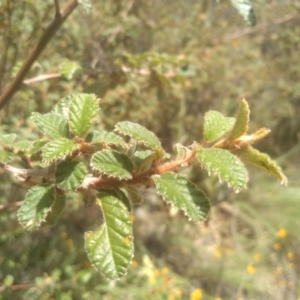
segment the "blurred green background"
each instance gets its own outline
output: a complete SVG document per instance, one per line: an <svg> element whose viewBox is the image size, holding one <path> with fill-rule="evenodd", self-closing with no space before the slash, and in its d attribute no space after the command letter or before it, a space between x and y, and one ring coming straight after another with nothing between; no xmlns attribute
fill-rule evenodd
<svg viewBox="0 0 300 300"><path fill-rule="evenodd" d="M91 229L99 218L99 211L94 204L87 205L79 195L70 195L65 212L56 227L42 226L39 231L27 232L18 224L17 209L27 190L7 173L0 174L0 299L53 299L58 300L81 299L137 299L248 300L253 299L300 300L300 242L299 235L300 202L299 144L300 132L300 4L296 1L253 1L258 23L256 27L248 28L229 1L187 0L93 0L90 13L79 7L67 20L28 74L27 79L44 74L57 74L62 63L69 61L77 62L80 67L71 78L58 75L58 78L24 85L1 114L0 133L18 133L18 140L36 139L37 132L30 117L32 111L46 113L61 98L73 92L94 93L103 99L101 110L101 120L95 127L110 129L119 121L126 120L140 123L157 134L166 150L171 153L175 143L189 144L202 139L203 115L212 108L228 116L233 115L240 98L245 97L251 106L251 130L265 126L272 130L271 134L257 147L278 161L290 181L287 188L266 175L251 169L248 189L236 194L224 184L219 183L216 177L210 177L196 166L184 171L210 197L213 207L208 220L200 224L190 222L181 214L174 211L159 198L152 189L146 190L144 203L133 211L135 238L135 256L127 275L119 281L109 282L91 267L84 250L83 233ZM7 1L0 1L0 93L10 81L55 14L53 0Z"/></svg>

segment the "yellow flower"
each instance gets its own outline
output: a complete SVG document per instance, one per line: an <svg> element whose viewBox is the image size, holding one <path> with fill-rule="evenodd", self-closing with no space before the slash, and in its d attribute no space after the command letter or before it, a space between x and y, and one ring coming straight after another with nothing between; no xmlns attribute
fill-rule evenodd
<svg viewBox="0 0 300 300"><path fill-rule="evenodd" d="M159 277L160 273L161 272L157 269L154 269L153 274L154 277Z"/></svg>
<svg viewBox="0 0 300 300"><path fill-rule="evenodd" d="M132 267L137 267L138 263L136 260L132 260L131 265L132 263Z"/></svg>
<svg viewBox="0 0 300 300"><path fill-rule="evenodd" d="M293 285L294 284L290 281L287 282L287 287L292 287Z"/></svg>
<svg viewBox="0 0 300 300"><path fill-rule="evenodd" d="M247 267L247 272L251 275L253 275L254 274L256 270L254 266L251 264L250 263Z"/></svg>
<svg viewBox="0 0 300 300"><path fill-rule="evenodd" d="M190 295L190 300L201 300L203 296L203 290L201 289L195 289Z"/></svg>
<svg viewBox="0 0 300 300"><path fill-rule="evenodd" d="M258 253L254 255L254 261L257 262L261 261L262 256L260 256L262 255Z"/></svg>
<svg viewBox="0 0 300 300"><path fill-rule="evenodd" d="M277 251L279 251L281 248L281 244L279 243L275 243L273 246L273 248Z"/></svg>
<svg viewBox="0 0 300 300"><path fill-rule="evenodd" d="M281 275L283 271L283 268L281 267L277 267L276 271L274 272L274 276L277 277Z"/></svg>
<svg viewBox="0 0 300 300"><path fill-rule="evenodd" d="M287 256L287 258L289 261L293 261L294 259L294 253L290 252L288 252L286 256Z"/></svg>
<svg viewBox="0 0 300 300"><path fill-rule="evenodd" d="M215 248L213 252L213 256L218 259L222 256L222 252L219 250L221 249Z"/></svg>
<svg viewBox="0 0 300 300"><path fill-rule="evenodd" d="M165 268L162 268L161 273L162 275L166 275L170 272L169 271L167 267L163 267Z"/></svg>
<svg viewBox="0 0 300 300"><path fill-rule="evenodd" d="M177 300L182 299L182 292L179 288L175 288L177 289L172 290L172 292L169 296L168 300Z"/></svg>
<svg viewBox="0 0 300 300"><path fill-rule="evenodd" d="M295 267L295 264L293 263L289 263L289 267L292 269L296 268Z"/></svg>
<svg viewBox="0 0 300 300"><path fill-rule="evenodd" d="M285 287L285 282L282 280L278 282L277 285L282 288Z"/></svg>
<svg viewBox="0 0 300 300"><path fill-rule="evenodd" d="M67 237L67 233L65 231L60 233L60 236L62 239L66 239Z"/></svg>
<svg viewBox="0 0 300 300"><path fill-rule="evenodd" d="M156 281L155 277L152 276L148 278L150 284L153 285L157 282Z"/></svg>
<svg viewBox="0 0 300 300"><path fill-rule="evenodd" d="M73 240L69 238L69 240L68 238L66 242L68 247L72 247L73 245Z"/></svg>
<svg viewBox="0 0 300 300"><path fill-rule="evenodd" d="M288 234L286 229L284 228L280 228L282 229L278 230L277 234L279 238L284 239L287 237L287 233Z"/></svg>

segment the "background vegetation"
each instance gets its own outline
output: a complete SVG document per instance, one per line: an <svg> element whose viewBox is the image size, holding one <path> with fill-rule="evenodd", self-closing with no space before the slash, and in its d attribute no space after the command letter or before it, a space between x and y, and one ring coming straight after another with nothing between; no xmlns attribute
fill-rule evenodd
<svg viewBox="0 0 300 300"><path fill-rule="evenodd" d="M295 1L253 1L259 25L252 28L246 27L234 8L226 1L163 0L94 0L89 14L83 7L76 8L32 68L20 90L1 113L0 133L17 133L19 140L37 137L37 131L30 117L33 110L45 114L61 98L74 91L93 93L102 98L101 122L95 127L110 129L119 121L126 120L139 123L157 134L167 150L171 152L175 143L188 144L201 138L204 112L214 108L231 117L240 98L245 97L250 105L253 130L265 126L273 131L258 147L268 153L280 163L289 179L289 187L284 187L266 175L252 171L248 189L237 194L213 177L207 177L196 167L191 169L188 175L203 188L212 200L213 208L208 220L200 224L189 223L181 214L175 212L149 190L145 190L147 201L134 211L135 246L136 257L126 277L116 282L108 282L90 266L83 248L83 232L95 226L99 212L94 204L87 204L87 200L71 196L62 219L55 227L42 227L40 231L27 233L17 222L17 209L26 191L18 182L6 173L1 174L0 195L0 299L156 299L298 299L300 294L299 211L300 179L299 175L300 99L300 35L299 4ZM37 1L0 1L0 94L16 74L30 51L54 16L53 0ZM73 77L65 70L67 61L77 62ZM52 74L52 79L36 81L37 76Z"/></svg>

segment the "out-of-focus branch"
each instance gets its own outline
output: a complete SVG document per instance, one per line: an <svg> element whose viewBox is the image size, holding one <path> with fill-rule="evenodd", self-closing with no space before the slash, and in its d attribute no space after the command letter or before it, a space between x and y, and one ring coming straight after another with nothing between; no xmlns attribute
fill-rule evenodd
<svg viewBox="0 0 300 300"><path fill-rule="evenodd" d="M32 176L48 176L54 172L55 170L52 166L41 169L21 169L17 168L7 165L3 165L2 168L11 173L15 176L18 177L22 177L24 178Z"/></svg>
<svg viewBox="0 0 300 300"><path fill-rule="evenodd" d="M22 206L22 205L24 201L18 201L16 202L8 203L0 205L0 210L2 210L12 207L18 207Z"/></svg>
<svg viewBox="0 0 300 300"><path fill-rule="evenodd" d="M21 68L16 76L9 85L5 91L1 94L0 99L0 110L4 108L11 98L18 90L21 86L24 79L33 64L46 47L56 33L70 14L71 14L78 5L78 0L69 0L66 4L60 11L60 15L55 14L55 18L48 27L36 45L26 59ZM55 1L55 6L57 10L57 1Z"/></svg>
<svg viewBox="0 0 300 300"><path fill-rule="evenodd" d="M299 13L292 13L294 14L289 14L281 18L279 18L271 22L266 22L256 26L252 28L248 28L243 30L238 31L221 39L217 39L213 41L214 46L215 45L228 42L234 39L236 39L244 36L253 34L269 27L291 21L292 20L300 17Z"/></svg>
<svg viewBox="0 0 300 300"><path fill-rule="evenodd" d="M31 78L27 79L23 81L23 84L28 85L29 85L43 81L53 79L60 78L63 76L59 73L54 73L50 74L45 74L41 75Z"/></svg>
<svg viewBox="0 0 300 300"><path fill-rule="evenodd" d="M54 0L55 6L55 18L60 18L61 16L60 8L59 3L59 1L58 0Z"/></svg>

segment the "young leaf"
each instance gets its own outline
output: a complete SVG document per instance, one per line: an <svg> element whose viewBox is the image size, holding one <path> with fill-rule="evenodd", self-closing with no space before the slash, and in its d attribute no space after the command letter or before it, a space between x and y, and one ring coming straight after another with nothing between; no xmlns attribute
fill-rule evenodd
<svg viewBox="0 0 300 300"><path fill-rule="evenodd" d="M59 138L63 137L68 138L69 134L68 121L61 115L50 113L43 115L40 114L36 112L32 112L32 116L35 123L42 132L52 138Z"/></svg>
<svg viewBox="0 0 300 300"><path fill-rule="evenodd" d="M250 0L231 0L231 1L233 5L238 11L240 15L241 15L248 25L253 26L257 25L256 24L256 17L253 9Z"/></svg>
<svg viewBox="0 0 300 300"><path fill-rule="evenodd" d="M260 128L260 129L253 133L254 134L246 135L246 134L242 136L238 139L234 141L235 147L233 148L239 149L244 148L252 144L253 144L262 139L268 134L269 134L270 130L266 128Z"/></svg>
<svg viewBox="0 0 300 300"><path fill-rule="evenodd" d="M108 279L116 280L126 274L129 265L133 256L133 244L132 225L129 212L125 205L118 199L118 194L113 191L109 192L100 192L98 199L98 203L102 209L105 222L98 231L85 233L85 248L90 260L97 270L101 271Z"/></svg>
<svg viewBox="0 0 300 300"><path fill-rule="evenodd" d="M130 136L130 137L138 142L147 146L154 150L158 158L162 158L165 154L160 142L155 134L144 127L138 124L127 121L123 121L125 122L120 122L116 124L115 129L118 132L122 134Z"/></svg>
<svg viewBox="0 0 300 300"><path fill-rule="evenodd" d="M5 151L0 149L0 163L4 163L4 164L9 162L11 161L13 157L13 153L10 151Z"/></svg>
<svg viewBox="0 0 300 300"><path fill-rule="evenodd" d="M132 177L133 166L131 161L127 155L120 153L116 151L107 150L103 150L96 153L92 156L91 162L91 166L95 169L106 175L119 178L120 179L131 179Z"/></svg>
<svg viewBox="0 0 300 300"><path fill-rule="evenodd" d="M143 201L143 199L141 194L136 188L131 185L127 185L125 188L126 193L129 199L132 204L137 205L141 204Z"/></svg>
<svg viewBox="0 0 300 300"><path fill-rule="evenodd" d="M80 186L84 179L87 173L87 171L85 165L81 162L76 161L72 161L72 159L68 158L58 164L57 169L55 175L56 182L58 186L62 189L66 191L73 191Z"/></svg>
<svg viewBox="0 0 300 300"><path fill-rule="evenodd" d="M63 211L65 207L66 202L66 198L65 195L61 195L63 196L57 196L52 205L48 214L46 218L46 222L47 224L52 226L57 224L57 222Z"/></svg>
<svg viewBox="0 0 300 300"><path fill-rule="evenodd" d="M136 151L132 154L134 155L133 158L135 162L136 165L139 166L149 157L154 155L153 151L149 150L144 150L146 151Z"/></svg>
<svg viewBox="0 0 300 300"><path fill-rule="evenodd" d="M251 135L251 144L252 144L262 139L268 135L271 131L270 129L266 128L260 128Z"/></svg>
<svg viewBox="0 0 300 300"><path fill-rule="evenodd" d="M23 140L25 141L19 141L15 143L14 144L13 149L17 151L28 152L30 149L32 145L32 143L33 142L29 141Z"/></svg>
<svg viewBox="0 0 300 300"><path fill-rule="evenodd" d="M220 180L224 180L237 191L238 191L245 187L248 180L248 176L247 171L243 164L237 156L226 150L213 148L205 149L200 146L197 150L197 156L200 163L209 173L214 173L218 176Z"/></svg>
<svg viewBox="0 0 300 300"><path fill-rule="evenodd" d="M230 140L235 140L237 139L246 133L248 129L249 118L250 112L248 104L246 100L244 99L242 99L240 103L235 123L231 132L228 138Z"/></svg>
<svg viewBox="0 0 300 300"><path fill-rule="evenodd" d="M0 145L3 146L12 147L14 144L14 142L17 136L16 134L6 134L4 135L0 135Z"/></svg>
<svg viewBox="0 0 300 300"><path fill-rule="evenodd" d="M171 203L176 207L184 211L187 216L192 219L196 221L202 221L206 218L210 208L209 202L204 193L196 187L196 185L186 179L184 175L172 173L167 172L167 173L151 176L154 180L156 187L158 191L164 199Z"/></svg>
<svg viewBox="0 0 300 300"><path fill-rule="evenodd" d="M47 215L50 210L55 198L55 190L52 185L48 186L42 185L38 185L40 186L35 186L30 189L27 193L24 202L19 210L18 214L18 218L20 223L25 229L32 230L37 228L45 219Z"/></svg>
<svg viewBox="0 0 300 300"><path fill-rule="evenodd" d="M122 190L123 189L114 189L114 190L117 194L117 198L125 205L129 212L131 212L132 206L131 208L131 203L127 196ZM109 193L112 191L110 190L111 191L105 191Z"/></svg>
<svg viewBox="0 0 300 300"><path fill-rule="evenodd" d="M61 74L62 75L69 80L71 80L76 72L76 71L81 69L81 65L74 61L63 61L59 66L59 70Z"/></svg>
<svg viewBox="0 0 300 300"><path fill-rule="evenodd" d="M134 154L134 160L137 167L135 171L135 174L141 174L146 172L150 170L152 166L155 156L154 152L150 151L151 150L147 150L145 151L136 151Z"/></svg>
<svg viewBox="0 0 300 300"><path fill-rule="evenodd" d="M206 141L208 142L212 142L216 140L221 137L230 130L231 130L235 122L235 118L231 118L223 116L222 114L216 111L210 111L205 114L204 123L204 136Z"/></svg>
<svg viewBox="0 0 300 300"><path fill-rule="evenodd" d="M48 140L40 139L42 140L37 140L31 144L31 145L28 150L29 155L30 154L34 154L42 150L42 148L50 141Z"/></svg>
<svg viewBox="0 0 300 300"><path fill-rule="evenodd" d="M70 104L69 111L69 121L70 127L74 134L78 137L84 137L87 132L90 128L94 119L97 116L99 107L99 101L94 94L86 94L80 93L74 95Z"/></svg>
<svg viewBox="0 0 300 300"><path fill-rule="evenodd" d="M104 131L94 131L89 133L86 138L86 141L92 144L102 143L109 144L124 146L125 144L124 140L119 136L116 134L112 132L108 132L103 130Z"/></svg>
<svg viewBox="0 0 300 300"><path fill-rule="evenodd" d="M51 113L61 115L67 120L69 119L69 110L70 104L74 96L74 94L71 94L61 99L53 108L51 112Z"/></svg>
<svg viewBox="0 0 300 300"><path fill-rule="evenodd" d="M46 163L50 163L56 160L62 159L63 158L70 154L78 148L78 145L68 139L62 138L60 139L56 139L49 142L47 144L43 149L42 151L43 161Z"/></svg>
<svg viewBox="0 0 300 300"><path fill-rule="evenodd" d="M274 177L281 181L281 183L287 185L287 179L283 173L281 169L274 160L271 159L268 155L257 150L250 146L248 146L235 152L240 158L243 162L249 163L259 168Z"/></svg>

